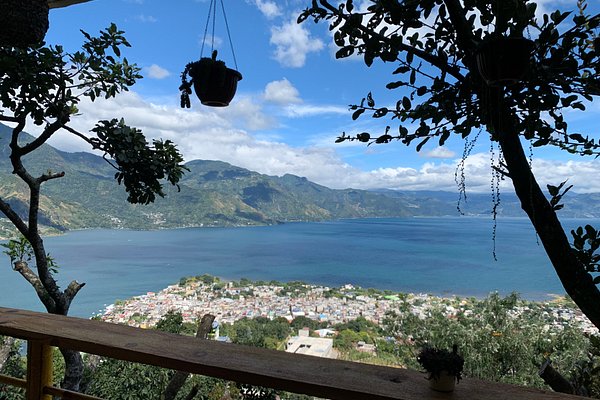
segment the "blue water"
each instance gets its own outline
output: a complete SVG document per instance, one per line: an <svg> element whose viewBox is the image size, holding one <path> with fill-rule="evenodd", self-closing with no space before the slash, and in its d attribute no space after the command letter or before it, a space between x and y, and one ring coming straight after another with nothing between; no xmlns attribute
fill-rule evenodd
<svg viewBox="0 0 600 400"><path fill-rule="evenodd" d="M550 294L564 294L563 289L529 222L525 219L499 219L496 245L497 261L493 260L492 221L488 218L445 218L368 219L313 223L292 223L276 226L244 228L200 228L152 231L98 230L78 231L44 239L47 249L60 265L59 280L63 288L73 279L87 283L72 304L71 315L88 317L116 300L159 290L178 281L181 277L206 273L228 279L277 280L281 281L300 280L321 285L338 286L349 283L365 287L411 292L424 292L441 295L484 296L495 290L505 294L515 290L528 299L544 299ZM15 272L10 270L8 257L0 259L0 306L42 310L31 287ZM570 227L589 222L569 220L564 225Z"/></svg>

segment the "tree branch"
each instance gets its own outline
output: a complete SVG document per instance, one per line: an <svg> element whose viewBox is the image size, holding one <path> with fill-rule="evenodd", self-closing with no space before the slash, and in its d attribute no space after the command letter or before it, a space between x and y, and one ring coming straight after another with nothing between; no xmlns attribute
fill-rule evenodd
<svg viewBox="0 0 600 400"><path fill-rule="evenodd" d="M13 117L5 116L0 114L0 121L9 122L19 122L19 119L15 118L17 117Z"/></svg>
<svg viewBox="0 0 600 400"><path fill-rule="evenodd" d="M473 55L477 44L473 37L470 25L467 20L465 11L458 0L444 0L449 16L452 25L456 31L458 47L466 53L467 57L463 58L463 62L472 73L477 72L473 61L474 61ZM473 74L477 76L479 74Z"/></svg>
<svg viewBox="0 0 600 400"><path fill-rule="evenodd" d="M42 183L53 179L57 179L65 176L65 171L58 173L51 174L53 173L44 174L40 176L37 180L37 182L41 184Z"/></svg>
<svg viewBox="0 0 600 400"><path fill-rule="evenodd" d="M85 285L85 283L80 283L75 280L71 281L67 288L66 288L64 293L66 298L66 303L67 301L69 306L71 302L77 294Z"/></svg>
<svg viewBox="0 0 600 400"><path fill-rule="evenodd" d="M548 385L556 392L571 394L583 395L581 393L577 393L577 391L574 386L555 369L552 367L550 359L546 359L540 368L539 375L544 381Z"/></svg>
<svg viewBox="0 0 600 400"><path fill-rule="evenodd" d="M21 234L26 235L28 232L28 228L27 224L23 221L17 213L15 213L11 206L7 203L0 197L0 210L11 222L19 231Z"/></svg>
<svg viewBox="0 0 600 400"><path fill-rule="evenodd" d="M36 139L20 148L19 152L19 156L25 155L37 149L43 144L57 131L62 127L63 127L64 123L61 118L46 126L44 130Z"/></svg>
<svg viewBox="0 0 600 400"><path fill-rule="evenodd" d="M44 286L42 282L38 276L31 270L25 261L16 261L14 265L13 269L21 274L31 285L35 289L36 293L42 302L49 312L53 312L56 311L56 303Z"/></svg>
<svg viewBox="0 0 600 400"><path fill-rule="evenodd" d="M174 400L177 395L185 383L189 375L189 373L177 371L174 376L170 380L161 397L161 400ZM196 338L203 340L207 338L212 328L212 324L215 318L216 317L210 314L205 314L202 318L198 326L196 334ZM192 389L192 393L194 393L194 389Z"/></svg>
<svg viewBox="0 0 600 400"><path fill-rule="evenodd" d="M393 47L395 47L399 50L411 53L429 63L437 68L441 71L449 74L459 81L464 82L465 78L461 73L459 68L454 68L446 63L447 62L431 53L424 51L412 46L410 46L402 42L392 44L389 38L377 32L362 25L356 27L363 32ZM332 6L327 0L320 0L321 5L330 10L333 14L346 20L349 20L348 16L340 12L337 8Z"/></svg>
<svg viewBox="0 0 600 400"><path fill-rule="evenodd" d="M83 140L87 143L93 146L93 144L89 138L83 134L72 128L66 125L63 125L62 128L75 135Z"/></svg>

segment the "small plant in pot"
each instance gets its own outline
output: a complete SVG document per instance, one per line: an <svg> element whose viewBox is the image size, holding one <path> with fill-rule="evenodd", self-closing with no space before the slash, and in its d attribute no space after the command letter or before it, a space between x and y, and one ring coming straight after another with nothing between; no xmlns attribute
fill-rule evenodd
<svg viewBox="0 0 600 400"><path fill-rule="evenodd" d="M181 75L182 83L179 88L181 92L181 108L189 108L191 104L189 96L192 92L192 87L203 105L215 107L223 107L228 106L235 94L237 87L237 82L242 79L242 75L237 71L233 69L227 68L224 62L216 59L218 51L214 50L211 58L202 58L198 61L188 63Z"/></svg>
<svg viewBox="0 0 600 400"><path fill-rule="evenodd" d="M429 375L427 379L430 381L430 387L434 390L442 392L452 392L456 383L462 378L462 372L464 364L464 359L457 353L457 345L454 345L452 352L445 349L440 349L428 346L424 347L417 356L417 360L422 367L426 370Z"/></svg>
<svg viewBox="0 0 600 400"><path fill-rule="evenodd" d="M511 85L523 80L527 74L530 68L532 52L535 44L530 40L522 37L501 37L489 37L483 40L476 53L477 66L480 74L488 86L498 87Z"/></svg>

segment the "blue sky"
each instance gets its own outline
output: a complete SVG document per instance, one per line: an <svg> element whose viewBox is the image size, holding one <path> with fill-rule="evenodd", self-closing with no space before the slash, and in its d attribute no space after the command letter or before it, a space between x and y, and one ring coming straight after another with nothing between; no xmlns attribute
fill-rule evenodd
<svg viewBox="0 0 600 400"><path fill-rule="evenodd" d="M296 174L333 188L374 188L447 190L456 191L454 172L463 150L463 141L455 137L442 149L432 142L419 153L399 143L367 147L362 144L333 144L340 132L381 131L387 122L365 117L353 122L348 107L372 91L379 104L393 104L404 92L387 90L384 85L390 81L394 64L377 63L368 69L360 59L335 60L335 49L326 24L307 22L298 26L295 19L311 0L224 0L239 70L244 75L235 98L229 107L221 109L203 107L194 96L191 109L179 109L179 76L186 64L199 58L209 4L208 0L93 0L87 3L51 10L49 31L46 40L49 44L62 44L69 50L77 50L82 41L81 29L93 34L113 22L124 31L132 46L123 55L143 68L144 77L130 91L114 100L81 104L82 115L71 124L80 131L88 131L98 119L124 117L128 123L141 128L148 137L161 137L176 142L186 159L216 159L270 175ZM556 184L568 178L578 192L600 192L600 180L595 179L600 166L596 160L569 156L558 151L534 149L534 170L542 183ZM467 163L467 190L485 192L490 188L490 142L482 133ZM221 58L231 67L233 62L222 15L219 8L214 39ZM600 110L595 103L584 113L568 115L572 126L594 134L591 130ZM52 144L64 150L73 151L87 150L85 144L65 133L53 139ZM575 7L576 0L546 0L538 2L540 11ZM600 9L596 0L590 0L591 12ZM210 52L208 44L203 55L208 56ZM355 0L358 6L367 1Z"/></svg>

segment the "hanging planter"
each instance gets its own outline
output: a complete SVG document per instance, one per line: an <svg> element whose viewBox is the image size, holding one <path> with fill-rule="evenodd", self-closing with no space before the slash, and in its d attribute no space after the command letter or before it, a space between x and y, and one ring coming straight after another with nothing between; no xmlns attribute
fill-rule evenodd
<svg viewBox="0 0 600 400"><path fill-rule="evenodd" d="M192 92L192 87L203 105L215 107L223 107L228 106L235 94L237 89L237 82L242 79L242 75L236 70L227 68L224 62L216 59L218 51L214 50L211 58L202 58L198 61L187 64L182 74L182 83L180 87L181 95L181 108L190 108L190 101L189 96Z"/></svg>
<svg viewBox="0 0 600 400"><path fill-rule="evenodd" d="M49 8L47 0L0 0L0 46L27 47L41 42L44 38L49 26L48 16L49 12Z"/></svg>
<svg viewBox="0 0 600 400"><path fill-rule="evenodd" d="M498 37L483 42L476 54L477 66L480 74L488 86L508 86L523 80L529 70L531 59L531 55L533 48L533 42L529 39L513 37Z"/></svg>
<svg viewBox="0 0 600 400"><path fill-rule="evenodd" d="M212 17L212 36L211 47L212 53L210 58L200 56L200 60L187 64L181 74L182 82L179 88L181 92L181 108L189 108L191 104L189 96L192 92L192 88L203 105L214 107L223 107L228 106L235 94L237 89L237 84L242 78L241 73L237 71L237 64L228 25L224 7L223 0L220 0L228 36L236 69L227 68L224 62L217 59L217 50L214 50L215 26L217 0L210 0L209 11L204 36L202 43L201 55L202 55L207 38L208 27Z"/></svg>

